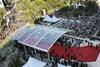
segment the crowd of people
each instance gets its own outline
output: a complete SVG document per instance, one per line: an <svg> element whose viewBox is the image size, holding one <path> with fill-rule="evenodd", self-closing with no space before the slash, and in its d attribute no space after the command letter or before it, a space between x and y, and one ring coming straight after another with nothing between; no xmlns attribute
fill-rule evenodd
<svg viewBox="0 0 100 67"><path fill-rule="evenodd" d="M31 56L31 57L34 57L35 59L38 59L39 61L45 62L46 64L45 67L59 67L58 64L65 65L67 67L67 66L70 66L70 67L88 67L88 64L84 62L75 61L75 60L66 60L62 58L54 57L50 53L49 55L46 53L42 51L40 51L26 46L27 48L26 48L27 55L28 57L25 57L26 56L25 54L24 55L22 54L23 52L22 51L23 49L22 46L18 47L18 45L16 45L17 46L17 48L20 48L20 49L18 49L19 50L19 55L20 55L20 57L22 57L23 59L27 61L29 57ZM23 63L26 63L26 62L23 62ZM17 43L18 44L18 43ZM20 45L20 44L19 45Z"/></svg>
<svg viewBox="0 0 100 67"><path fill-rule="evenodd" d="M31 56L43 62L46 62L47 63L45 67L58 67L58 63L59 64L72 67L88 67L88 64L86 63L73 60L69 60L59 59L58 57L54 57L50 55L48 59L48 57L47 53L40 51L36 51L37 54L36 55L33 49L33 55L31 55ZM31 51L32 53L32 50ZM49 60L49 58L50 58L50 59ZM29 56L30 56L30 55L29 55Z"/></svg>
<svg viewBox="0 0 100 67"><path fill-rule="evenodd" d="M30 57L31 56L39 60L47 63L48 64L44 67L57 67L58 65L57 66L58 63L66 66L69 65L72 67L88 67L88 64L83 62L81 62L74 60L75 61L68 59L70 60L65 60L62 58L58 58L56 55L55 58L52 54L51 56L51 52L49 56L48 55L48 54L42 51L37 50L30 47L26 47L27 55L29 56L26 58L24 54L23 56L23 53L21 56L21 52L24 48L22 48L23 46L18 49L20 49L19 54L20 52L21 57L24 57L24 61L26 59L28 60L28 57ZM93 47L95 46L94 45L92 42L85 40L75 38L63 36L59 39L58 40L55 44L59 45L63 48L64 48L66 52L66 49L70 48L74 46L75 47L81 47L81 44L87 44L85 43L89 44L84 46ZM96 44L98 45L94 47L97 47L97 48L100 47L100 44ZM17 45L17 46L21 46L18 42ZM74 57L70 58L73 59L73 58Z"/></svg>
<svg viewBox="0 0 100 67"><path fill-rule="evenodd" d="M65 33L68 35L76 36L84 38L86 38L90 36L95 35L96 33L100 28L100 20L99 16L95 15L96 16L88 16L90 17L86 16L80 16L77 18L74 17L66 19L60 18L62 19L58 22L52 25L54 27L62 28L67 29L73 30L73 32ZM51 56L53 55L48 55L47 53L37 50L33 49L29 47L26 48L28 57L26 58L25 55L22 54L21 56L21 52L22 50L19 51L20 55L20 57L25 57L22 59L27 59L30 55L31 56L39 60L47 63L48 64L44 67L58 67L58 63L66 66L70 65L72 67L88 67L88 64L83 62L76 61L70 60L65 60L61 58L59 59L56 55L56 57ZM81 44L88 44L85 46L93 47L95 46L93 45L95 44L87 40L79 39L71 37L63 36L59 39L58 38L57 44L58 44L64 48L65 48L65 50L66 52L66 48L70 48L74 46L75 47L81 47ZM98 47L96 48L100 47L100 43L97 43L95 47ZM13 19L12 21L15 22L14 20L16 18L12 16L11 18ZM8 23L5 24L9 27ZM21 47L20 49L22 49ZM72 58L73 60L73 57Z"/></svg>
<svg viewBox="0 0 100 67"><path fill-rule="evenodd" d="M61 28L73 30L73 32L69 32L64 35L69 35L73 37L63 36L59 39L58 40L56 44L62 46L65 50L66 52L66 49L73 47L84 47L82 46L87 47L85 46L90 47L96 47L98 51L98 47L99 49L100 50L99 46L100 48L100 42L96 44L89 40L84 39L87 38L89 38L91 36L97 35L95 34L99 31L97 30L100 30L100 22L99 24L100 20L99 15L96 15L92 16L85 16L73 17L65 19L61 18L62 19L58 22L50 26ZM72 67L88 67L88 64L87 63L79 62L80 61L65 60L63 58L63 61L60 61L62 60L61 58L59 59L57 56L55 57L50 56L51 59L49 60L53 62L49 62L46 67L57 67L57 63L59 63L65 65L65 66L70 65ZM40 54L39 52L40 57L46 56L41 54L44 54L40 52ZM80 37L78 38L74 38L74 36L76 37ZM40 61L43 61L43 57L42 60ZM49 58L47 57L46 57L47 59ZM73 59L73 58L74 57L70 58Z"/></svg>
<svg viewBox="0 0 100 67"><path fill-rule="evenodd" d="M100 19L98 17L94 16L89 17L83 16L79 17L77 20L77 18L63 19L59 22L53 25L52 26L61 28L73 30L74 32L73 33L69 33L70 35L82 37L86 37L90 36L95 35L95 34L98 30L100 26L100 22L99 24Z"/></svg>
<svg viewBox="0 0 100 67"><path fill-rule="evenodd" d="M100 47L100 42L98 40L96 44L95 40L94 42L90 40L79 38L75 38L66 36L62 36L58 41L58 43L63 44L62 46L64 47L69 45L69 47L74 47L72 46L77 47L90 46L96 47Z"/></svg>

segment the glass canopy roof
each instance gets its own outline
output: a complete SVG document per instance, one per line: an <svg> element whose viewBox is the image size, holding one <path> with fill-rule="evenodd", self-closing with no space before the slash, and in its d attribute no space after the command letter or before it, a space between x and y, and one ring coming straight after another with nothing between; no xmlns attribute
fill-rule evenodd
<svg viewBox="0 0 100 67"><path fill-rule="evenodd" d="M65 29L67 30L64 29L56 28L48 26L38 25L34 25L36 26L31 27L33 26L27 27L26 29L22 29L24 30L16 36L19 38L17 38L18 42L23 44L24 45L29 46L33 48L47 52L49 51L49 50L53 45L56 41L57 39L58 41L58 37L59 38L65 33L70 31L72 30L69 30Z"/></svg>

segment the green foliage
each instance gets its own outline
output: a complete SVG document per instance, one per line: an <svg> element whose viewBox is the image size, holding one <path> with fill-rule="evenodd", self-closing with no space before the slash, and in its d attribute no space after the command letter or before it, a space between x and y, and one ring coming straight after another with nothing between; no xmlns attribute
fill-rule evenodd
<svg viewBox="0 0 100 67"><path fill-rule="evenodd" d="M100 30L97 34L97 36L100 36Z"/></svg>
<svg viewBox="0 0 100 67"><path fill-rule="evenodd" d="M19 58L19 56L17 50L16 52L15 42L11 40L10 40L4 45L6 46L3 46L0 50L0 63L2 59L2 62L6 63L4 64L5 66L3 67L6 67L7 64L7 67L21 67L18 65L20 65L19 61L20 63ZM1 44L0 43L0 45L1 45Z"/></svg>
<svg viewBox="0 0 100 67"><path fill-rule="evenodd" d="M98 8L98 6L96 2L97 1L87 0L85 3L86 6L85 11L86 12L90 15L92 15L92 14L97 12Z"/></svg>
<svg viewBox="0 0 100 67"><path fill-rule="evenodd" d="M0 30L1 28L2 19L5 14L5 10L1 8L0 9Z"/></svg>
<svg viewBox="0 0 100 67"><path fill-rule="evenodd" d="M73 13L73 16L78 17L80 15L81 16L82 15L82 11L79 9L75 9Z"/></svg>
<svg viewBox="0 0 100 67"><path fill-rule="evenodd" d="M37 0L31 1L33 0L29 1L31 0L22 0L22 3L21 1L19 5L21 6L19 7L23 7L20 9L18 9L23 11L22 17L24 18L25 21L25 19L30 22L30 21L35 22L33 21L42 15L42 12L44 9L47 10L48 13L51 13L56 10L60 9L69 5L70 1L73 1L71 0L52 0L54 1L50 0ZM77 1L79 0L75 0L73 3ZM20 5L20 4L21 4L22 5Z"/></svg>
<svg viewBox="0 0 100 67"><path fill-rule="evenodd" d="M96 1L92 0L88 0L84 1L81 0L82 2L85 6L86 7L79 7L78 9L74 9L73 14L73 16L78 17L80 15L81 16L82 15L91 16L96 13L97 13L98 9L98 5L97 5Z"/></svg>

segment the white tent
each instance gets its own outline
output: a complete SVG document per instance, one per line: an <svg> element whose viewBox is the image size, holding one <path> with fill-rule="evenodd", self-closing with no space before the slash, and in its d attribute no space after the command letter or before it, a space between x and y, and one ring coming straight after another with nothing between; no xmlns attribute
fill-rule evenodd
<svg viewBox="0 0 100 67"><path fill-rule="evenodd" d="M45 15L43 21L46 21L51 22L51 20L50 16L46 15L46 17Z"/></svg>
<svg viewBox="0 0 100 67"><path fill-rule="evenodd" d="M52 22L56 22L60 20L61 19L57 18L54 14L52 18L51 17L52 21L51 19Z"/></svg>
<svg viewBox="0 0 100 67"><path fill-rule="evenodd" d="M59 21L60 19L55 17L55 15L53 15L52 19L50 16L46 15L43 20L44 21L46 21L51 23Z"/></svg>
<svg viewBox="0 0 100 67"><path fill-rule="evenodd" d="M43 67L47 64L45 63L40 61L31 57L30 57L26 64L25 64L21 67Z"/></svg>

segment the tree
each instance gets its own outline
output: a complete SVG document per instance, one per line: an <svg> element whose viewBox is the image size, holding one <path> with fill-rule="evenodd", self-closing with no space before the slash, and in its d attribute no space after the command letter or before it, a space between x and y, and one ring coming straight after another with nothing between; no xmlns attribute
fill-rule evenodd
<svg viewBox="0 0 100 67"><path fill-rule="evenodd" d="M2 0L5 8L6 10L10 10L14 5L15 0Z"/></svg>
<svg viewBox="0 0 100 67"><path fill-rule="evenodd" d="M88 0L86 1L85 2L85 7L86 5L85 12L86 12L90 15L92 15L92 14L97 12L99 7L98 8L98 4L95 2L97 1L91 0L92 1Z"/></svg>
<svg viewBox="0 0 100 67"><path fill-rule="evenodd" d="M3 17L5 14L5 10L1 8L0 9L0 30L2 26L1 27Z"/></svg>

